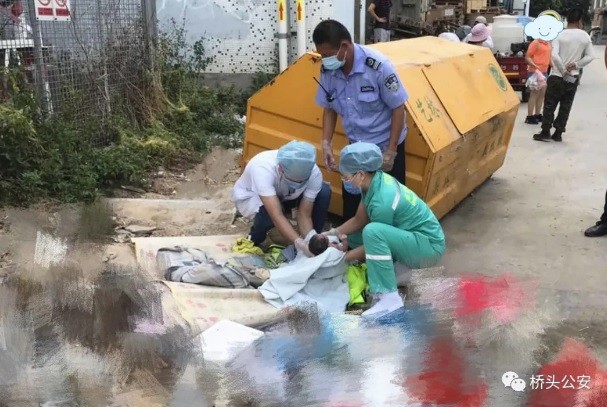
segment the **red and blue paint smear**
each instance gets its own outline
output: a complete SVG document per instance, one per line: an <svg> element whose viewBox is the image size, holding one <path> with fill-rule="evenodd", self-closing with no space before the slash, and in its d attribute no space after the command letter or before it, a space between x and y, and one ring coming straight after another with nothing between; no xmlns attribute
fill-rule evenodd
<svg viewBox="0 0 607 407"><path fill-rule="evenodd" d="M423 353L422 372L416 375L408 376L404 381L409 397L421 403L430 404L447 405L461 407L479 407L485 405L487 397L488 388L485 382L477 375L466 374L470 369L457 343L452 339L439 337L430 341Z"/></svg>
<svg viewBox="0 0 607 407"><path fill-rule="evenodd" d="M535 292L528 289L534 285L527 282L522 282L509 273L492 278L472 275L461 277L457 288L458 300L454 312L455 318L461 318L479 315L487 310L495 320L502 324L514 322L517 317L535 303Z"/></svg>
<svg viewBox="0 0 607 407"><path fill-rule="evenodd" d="M568 338L564 342L562 347L554 361L543 366L535 373L533 383L530 383L530 393L527 406L532 407L607 407L607 370L603 369L591 351L582 343L576 340Z"/></svg>
<svg viewBox="0 0 607 407"><path fill-rule="evenodd" d="M428 281L421 281L420 303L429 305L436 310L450 313L451 317L466 323L472 328L481 325L482 317L487 315L501 324L506 324L514 321L528 310L534 307L536 294L537 282L520 280L511 274L505 274L494 277L490 277L469 273L460 277L432 279Z"/></svg>

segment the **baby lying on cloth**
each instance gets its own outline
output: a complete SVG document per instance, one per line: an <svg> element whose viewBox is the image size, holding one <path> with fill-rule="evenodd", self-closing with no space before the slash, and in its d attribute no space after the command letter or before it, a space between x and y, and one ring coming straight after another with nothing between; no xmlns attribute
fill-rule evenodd
<svg viewBox="0 0 607 407"><path fill-rule="evenodd" d="M324 235L318 234L314 234L310 239L308 244L308 248L312 254L316 255L320 255L326 250L327 250L329 246L339 249L341 249L341 243L333 241L330 241L328 237Z"/></svg>
<svg viewBox="0 0 607 407"><path fill-rule="evenodd" d="M333 236L329 237L319 234L314 229L305 236L304 241L308 242L308 249L315 257L325 252L329 247L333 247L341 251L344 243L340 242L339 239ZM291 244L281 251L281 253L287 263L293 260L297 257L297 250L293 244Z"/></svg>

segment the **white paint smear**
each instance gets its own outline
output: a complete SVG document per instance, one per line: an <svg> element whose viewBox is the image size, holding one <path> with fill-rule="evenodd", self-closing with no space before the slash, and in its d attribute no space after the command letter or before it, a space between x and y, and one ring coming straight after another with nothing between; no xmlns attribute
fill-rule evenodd
<svg viewBox="0 0 607 407"><path fill-rule="evenodd" d="M59 264L64 261L67 251L67 245L64 240L38 231L37 234L36 244L34 258L34 263L48 269L52 265Z"/></svg>

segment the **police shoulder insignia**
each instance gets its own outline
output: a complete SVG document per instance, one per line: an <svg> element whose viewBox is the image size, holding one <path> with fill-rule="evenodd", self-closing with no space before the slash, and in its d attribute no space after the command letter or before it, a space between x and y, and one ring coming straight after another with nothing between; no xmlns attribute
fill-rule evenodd
<svg viewBox="0 0 607 407"><path fill-rule="evenodd" d="M369 57L367 57L366 60L365 64L369 67L375 70L378 70L382 62L376 60L376 59Z"/></svg>
<svg viewBox="0 0 607 407"><path fill-rule="evenodd" d="M390 75L385 79L384 84L386 88L393 92L395 92L398 90L399 84L398 78L396 76L394 73Z"/></svg>

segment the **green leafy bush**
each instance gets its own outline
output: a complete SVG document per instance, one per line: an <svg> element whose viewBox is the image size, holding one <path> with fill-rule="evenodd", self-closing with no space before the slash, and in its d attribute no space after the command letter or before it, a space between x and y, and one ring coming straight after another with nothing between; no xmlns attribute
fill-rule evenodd
<svg viewBox="0 0 607 407"><path fill-rule="evenodd" d="M102 109L85 116L76 113L78 105L91 100L91 94L87 90L64 87L62 91L67 101L60 113L45 120L39 115L34 89L18 72L10 77L10 97L7 103L0 105L0 205L29 205L46 199L64 202L92 202L106 190L124 184L143 187L149 172L160 166L167 168L185 162L193 166L214 144L229 148L242 146L244 125L239 118L245 114L247 99L274 77L273 73L256 75L251 87L243 92L232 87L212 88L206 86L202 74L212 59L206 56L202 40L189 46L185 40L185 30L175 24L173 28L159 37L153 71L143 69L137 80L110 94L105 106L112 109ZM111 49L105 53L111 59Z"/></svg>

